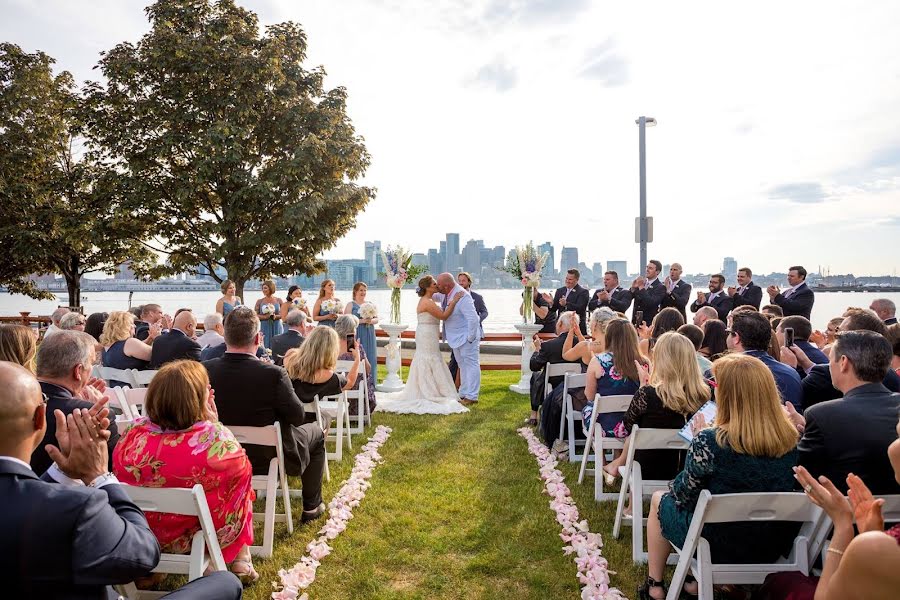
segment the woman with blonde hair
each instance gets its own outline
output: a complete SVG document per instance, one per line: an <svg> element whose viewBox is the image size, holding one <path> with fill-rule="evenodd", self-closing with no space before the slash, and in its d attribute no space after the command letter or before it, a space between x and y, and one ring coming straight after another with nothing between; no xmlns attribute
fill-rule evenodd
<svg viewBox="0 0 900 600"><path fill-rule="evenodd" d="M563 348L562 358L567 361L580 361L585 366L589 365L592 359L606 350L605 334L606 328L609 322L617 318L617 314L608 307L600 307L591 312L587 329L592 339L587 339L582 335L579 327L570 327ZM580 340L575 344L575 339Z"/></svg>
<svg viewBox="0 0 900 600"><path fill-rule="evenodd" d="M356 343L348 349L354 363L346 376L334 372L340 350L339 337L334 328L316 327L299 347L289 350L285 356L283 365L292 382L295 393L303 403L312 403L316 397L322 398L339 394L343 391L353 389L356 385L359 370L360 354ZM307 410L305 422L314 422L316 416Z"/></svg>
<svg viewBox="0 0 900 600"><path fill-rule="evenodd" d="M714 494L793 491L794 483L792 467L796 464L798 433L785 414L772 373L759 359L743 354L725 355L714 363L713 370L717 383L717 413L713 426L705 428L701 418L689 449L684 468L672 481L669 492L653 494L647 527L649 578L637 592L642 599L662 599L666 594L662 581L671 543L679 547L683 545L701 491L705 489ZM714 563L768 563L787 553L798 530L797 522L748 523L707 524L701 533L709 543ZM696 595L696 582L689 581L684 591Z"/></svg>
<svg viewBox="0 0 900 600"><path fill-rule="evenodd" d="M253 541L253 509L252 468L245 451L229 430L220 422L206 369L197 361L184 360L168 363L161 368L148 387L145 403L146 416L137 419L119 440L113 453L113 469L118 479L126 484L147 487L190 488L197 484L203 486L217 536L225 561L232 564L232 571L243 579L254 581L259 578L252 565L249 548ZM191 552L193 535L199 530L199 520L193 517L148 511L147 520L163 551L182 554Z"/></svg>
<svg viewBox="0 0 900 600"><path fill-rule="evenodd" d="M131 313L123 311L112 311L106 321L100 339L100 343L103 347L102 358L102 365L111 368L124 370L129 369L146 370L150 361L152 349L150 345L134 337L135 332L134 317ZM149 329L148 343L151 343L160 333L160 325L156 324ZM110 380L110 386L119 386L123 387L129 384L118 381Z"/></svg>
<svg viewBox="0 0 900 600"><path fill-rule="evenodd" d="M30 327L14 324L0 324L0 361L12 362L21 365L33 373L35 372L34 359L37 351L36 334Z"/></svg>
<svg viewBox="0 0 900 600"><path fill-rule="evenodd" d="M223 296L216 302L216 312L222 314L223 319L235 308L242 305L241 298L236 296L236 284L231 279L225 279L221 285L221 289Z"/></svg>
<svg viewBox="0 0 900 600"><path fill-rule="evenodd" d="M331 327L333 328L341 310L337 309L333 311L323 311L322 304L327 300L334 300L339 306L339 300L334 296L335 286L335 282L330 279L325 279L320 286L320 290L312 311L312 318L319 324Z"/></svg>

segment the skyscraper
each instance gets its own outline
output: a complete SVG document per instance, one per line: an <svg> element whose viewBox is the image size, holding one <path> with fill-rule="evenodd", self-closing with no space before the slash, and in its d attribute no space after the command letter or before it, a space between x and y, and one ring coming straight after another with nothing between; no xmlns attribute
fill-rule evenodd
<svg viewBox="0 0 900 600"><path fill-rule="evenodd" d="M732 257L724 257L722 272L728 284L735 284L737 275L737 261Z"/></svg>
<svg viewBox="0 0 900 600"><path fill-rule="evenodd" d="M578 257L578 249L574 247L566 247L564 246L561 251L560 268L560 273L563 273L569 269L578 267L579 262Z"/></svg>
<svg viewBox="0 0 900 600"><path fill-rule="evenodd" d="M544 272L548 275L552 276L556 273L555 260L555 251L553 246L550 242L546 242L538 246L538 250L540 254L546 253L550 254L544 268Z"/></svg>
<svg viewBox="0 0 900 600"><path fill-rule="evenodd" d="M627 261L607 261L607 271L615 271L618 275L620 279L620 285L627 286L624 282L628 275L627 268Z"/></svg>
<svg viewBox="0 0 900 600"><path fill-rule="evenodd" d="M370 269L370 276L374 277L382 270L381 263L381 242L377 240L372 242L366 241L365 244L365 251L364 258Z"/></svg>
<svg viewBox="0 0 900 600"><path fill-rule="evenodd" d="M482 240L468 240L468 241L462 252L460 264L463 270L473 274L480 272L481 256L481 251L484 245Z"/></svg>
<svg viewBox="0 0 900 600"><path fill-rule="evenodd" d="M445 257L446 269L451 272L455 272L459 266L460 260L460 252L459 233L446 233L446 253Z"/></svg>

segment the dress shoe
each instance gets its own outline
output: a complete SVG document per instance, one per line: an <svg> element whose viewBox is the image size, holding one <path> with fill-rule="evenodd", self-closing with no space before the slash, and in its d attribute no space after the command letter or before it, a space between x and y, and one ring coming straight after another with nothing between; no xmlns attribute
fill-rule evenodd
<svg viewBox="0 0 900 600"><path fill-rule="evenodd" d="M326 511L326 506L323 502L316 509L310 510L306 510L302 511L301 522L304 523L315 520L322 516Z"/></svg>

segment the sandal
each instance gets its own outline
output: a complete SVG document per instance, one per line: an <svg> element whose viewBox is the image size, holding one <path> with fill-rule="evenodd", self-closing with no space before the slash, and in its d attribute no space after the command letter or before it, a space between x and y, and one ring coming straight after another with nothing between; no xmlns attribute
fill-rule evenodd
<svg viewBox="0 0 900 600"><path fill-rule="evenodd" d="M697 600L699 596L699 588L697 594L693 594L689 592L683 588L679 595L679 600ZM688 573L685 577L684 586L697 582L694 576Z"/></svg>
<svg viewBox="0 0 900 600"><path fill-rule="evenodd" d="M236 559L232 563L232 567L231 572L238 577L242 584L246 585L254 583L259 579L259 575L255 570L250 560ZM237 571L234 567L240 563L247 565L247 571Z"/></svg>
<svg viewBox="0 0 900 600"><path fill-rule="evenodd" d="M658 581L648 576L644 585L636 589L640 600L659 600L650 595L650 589L657 587L662 589L664 593L663 598L665 598L666 589L663 585L663 581Z"/></svg>

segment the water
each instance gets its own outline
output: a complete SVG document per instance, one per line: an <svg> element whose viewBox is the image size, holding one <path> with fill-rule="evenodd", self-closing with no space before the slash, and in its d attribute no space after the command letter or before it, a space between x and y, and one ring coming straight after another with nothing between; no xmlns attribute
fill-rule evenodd
<svg viewBox="0 0 900 600"><path fill-rule="evenodd" d="M829 319L839 315L849 306L868 307L874 298L889 298L900 306L900 293L830 292L817 294L812 314L812 321L815 328L824 330ZM477 290L484 298L489 314L484 323L485 331L491 333L511 333L515 331L513 325L521 321L518 311L521 300L521 291L508 289ZM191 308L200 319L209 312L214 311L216 302L221 295L217 291L203 292L134 292L131 304L136 305L153 302L161 304L166 312L173 314L178 308ZM65 294L56 301L38 301L23 296L0 293L0 316L18 316L19 311L30 311L32 315L48 315L61 303L65 302ZM128 309L128 292L88 292L83 302L85 314ZM411 288L402 290L401 312L404 322L414 329L416 321L415 309L419 299ZM390 290L369 290L367 299L378 307L381 319L384 323L389 319L390 305ZM247 303L253 304L261 295L257 290L245 293ZM339 290L335 295L345 302L351 298L350 290ZM304 294L311 307L316 297L316 291ZM764 305L768 298L764 293Z"/></svg>

